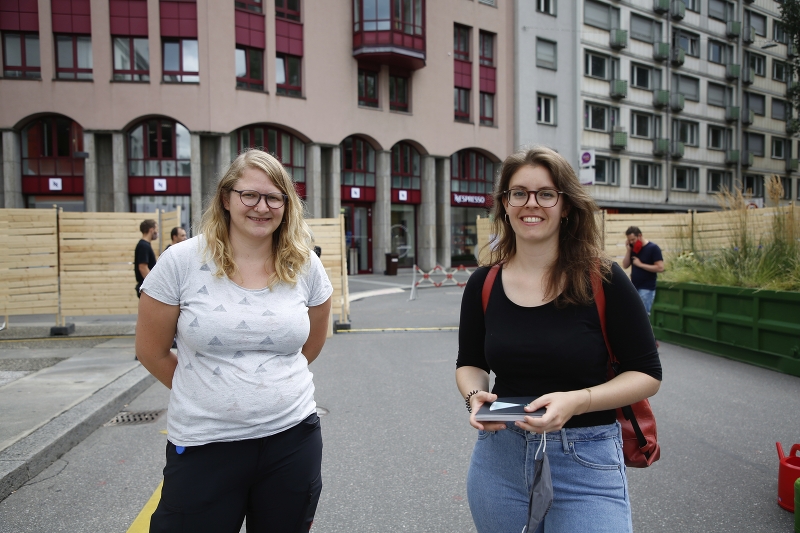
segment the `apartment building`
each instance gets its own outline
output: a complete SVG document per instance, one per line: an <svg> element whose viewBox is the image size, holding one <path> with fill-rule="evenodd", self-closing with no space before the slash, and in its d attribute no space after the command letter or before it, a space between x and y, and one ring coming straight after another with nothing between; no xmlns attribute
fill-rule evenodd
<svg viewBox="0 0 800 533"><path fill-rule="evenodd" d="M0 81L0 126L3 160L0 176L0 206L33 208L57 205L67 210L143 212L182 206L185 228L196 225L206 199L230 161L244 148L260 146L279 157L291 175L311 217L344 216L353 273L384 271L386 253L398 253L402 267L417 264L424 268L473 260L476 242L474 220L490 203L491 185L497 164L513 149L512 5L502 0L222 0L1 0L0 5L0 44L3 66Z"/></svg>
<svg viewBox="0 0 800 533"><path fill-rule="evenodd" d="M742 190L756 207L765 205L765 177L779 175L784 189L782 204L800 198L797 175L799 146L790 125L791 108L786 99L787 88L796 81L789 79L786 63L798 55L780 21L779 2L771 0L730 1L726 0L581 0L575 3L553 0L516 0L515 67L517 78L515 144L550 143L578 167L601 207L629 212L665 210L706 210L718 208L717 195L722 188Z"/></svg>

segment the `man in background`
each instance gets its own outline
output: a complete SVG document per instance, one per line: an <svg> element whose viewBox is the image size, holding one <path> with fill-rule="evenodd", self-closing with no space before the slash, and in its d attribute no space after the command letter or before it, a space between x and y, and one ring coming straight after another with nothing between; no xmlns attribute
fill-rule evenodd
<svg viewBox="0 0 800 533"><path fill-rule="evenodd" d="M146 219L140 225L140 229L142 237L135 247L134 269L137 283L136 290L137 297L140 297L140 288L145 278L156 263L156 257L151 244L158 236L158 225L156 221L152 219Z"/></svg>
<svg viewBox="0 0 800 533"><path fill-rule="evenodd" d="M170 234L171 236L171 243L164 249L166 250L172 245L176 244L183 241L187 239L187 235L185 230L180 227L173 227Z"/></svg>
<svg viewBox="0 0 800 533"><path fill-rule="evenodd" d="M626 254L622 264L623 268L631 267L631 280L642 300L649 316L655 298L657 274L664 271L664 263L662 253L658 245L645 239L637 226L631 226L626 231Z"/></svg>

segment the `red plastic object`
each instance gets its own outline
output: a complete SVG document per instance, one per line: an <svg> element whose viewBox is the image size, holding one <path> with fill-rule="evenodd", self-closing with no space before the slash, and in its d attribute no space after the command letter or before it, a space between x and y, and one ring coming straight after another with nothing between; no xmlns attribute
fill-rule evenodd
<svg viewBox="0 0 800 533"><path fill-rule="evenodd" d="M780 443L776 441L776 445L780 461L778 477L778 504L787 511L794 512L794 486L795 482L800 476L800 444L794 444L790 450L790 454L786 456Z"/></svg>

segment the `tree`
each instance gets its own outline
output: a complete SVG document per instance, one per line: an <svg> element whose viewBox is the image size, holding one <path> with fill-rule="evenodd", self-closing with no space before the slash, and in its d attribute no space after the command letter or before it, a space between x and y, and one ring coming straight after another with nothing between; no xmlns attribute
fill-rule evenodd
<svg viewBox="0 0 800 533"><path fill-rule="evenodd" d="M795 135L800 131L800 90L797 79L800 75L800 41L800 31L796 30L800 27L800 0L786 0L780 5L781 17L781 23L787 34L788 46L795 54L789 54L790 59L787 63L787 85L791 85L787 92L787 99L793 111L791 115L788 131Z"/></svg>

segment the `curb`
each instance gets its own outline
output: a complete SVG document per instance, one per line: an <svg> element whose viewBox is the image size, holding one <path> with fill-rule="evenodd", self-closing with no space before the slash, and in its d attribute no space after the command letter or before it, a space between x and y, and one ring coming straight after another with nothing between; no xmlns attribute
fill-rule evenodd
<svg viewBox="0 0 800 533"><path fill-rule="evenodd" d="M134 399L157 380L143 367L139 365L97 391L88 398L61 414L10 446L0 453L0 501L32 479L119 412L122 407Z"/></svg>

